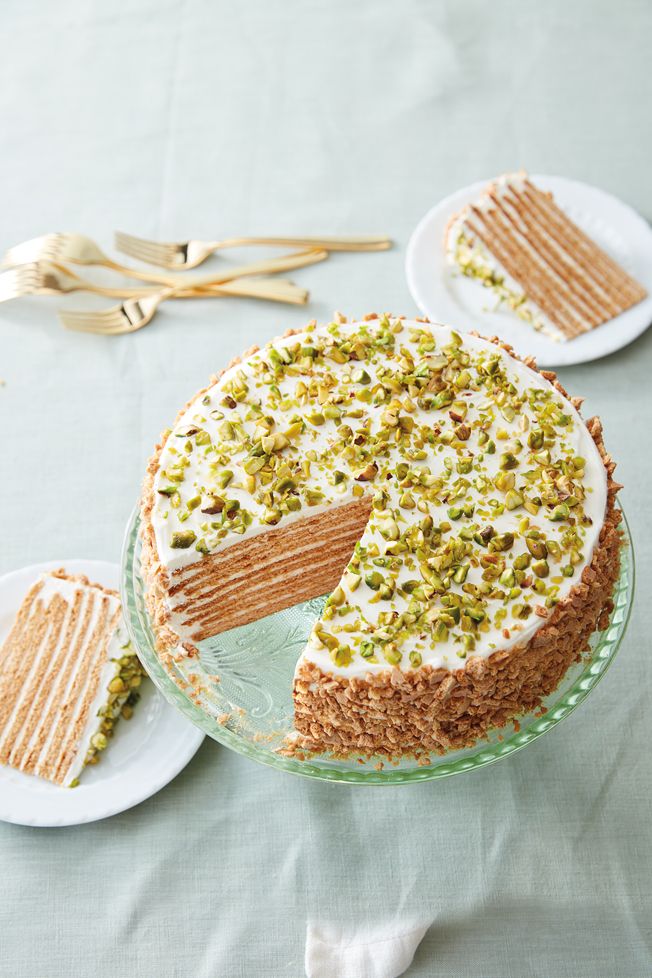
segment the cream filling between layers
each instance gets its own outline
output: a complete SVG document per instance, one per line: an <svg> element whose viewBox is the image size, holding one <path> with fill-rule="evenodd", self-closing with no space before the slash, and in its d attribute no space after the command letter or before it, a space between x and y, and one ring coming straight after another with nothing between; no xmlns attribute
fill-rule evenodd
<svg viewBox="0 0 652 978"><path fill-rule="evenodd" d="M582 508L593 524L586 529L581 562L577 564L571 577L564 577L556 596L561 601L579 581L583 569L590 561L602 525L606 503L607 480L602 459L578 412L540 375L484 339L465 334L462 347L473 356L500 356L511 382L521 390L539 389L550 392L550 397L573 419L561 438L566 456L581 456L586 460L583 482L587 494ZM166 496L155 495L152 518L159 558L170 572L197 562L202 557L191 549L178 551L170 546L173 531L191 529L199 535L205 517L197 508L181 523ZM162 472L175 461L174 447L175 435L184 432L190 425L200 423L219 443L218 423L210 420L209 412L223 388L240 371L253 381L252 362L265 356L264 350L227 371L208 392L211 404L204 409L201 396L181 416L161 453L155 487L168 485ZM533 613L529 621L508 621L479 634L473 656L487 657L498 649L506 649L529 640L546 620ZM422 665L455 669L464 665L453 642L423 643L415 635L404 643L400 669L411 670L409 652L419 650ZM317 664L323 671L349 676L383 672L390 668L385 660L373 663L356 654L349 665L335 665L327 649L320 646L313 633L299 664L306 659ZM320 505L288 513L281 522L281 528L333 506L351 501L350 489L340 492L326 481L327 465L312 466L311 479L326 496ZM210 549L217 553L258 533L266 532L271 528L258 522L262 509L235 480L226 493L252 511L255 520L243 535L230 535ZM353 594L347 594L347 602L353 605L354 614L377 628L377 615L398 603L373 602L374 594L363 582ZM311 449L325 456L336 432L333 425L309 426L300 453ZM186 475L189 493L210 483L208 468L210 457L194 450ZM429 330L437 341L433 355L452 340L451 328L404 321L399 341L409 348L408 329ZM507 511L490 519L497 533L515 529L523 510L516 513ZM326 334L325 327L271 341L277 349ZM455 461L458 452L446 447L433 452L420 465L430 465L436 475L448 455ZM386 543L373 514L360 543L376 542L383 554ZM543 514L531 518L532 526L544 526L549 539L560 539L565 524L549 523ZM466 421L471 424L487 400L486 391L473 392ZM498 443L496 454L486 459L488 479L497 474L499 454L510 442ZM433 425L440 413L418 409L413 416L417 423ZM337 328L342 336L352 334L362 325L374 330L373 322L343 324ZM436 522L446 519L447 504L432 504L429 510ZM513 437L523 433L518 418L511 422L498 421ZM378 427L382 407L369 406L373 433ZM329 370L342 376L352 365L328 362ZM280 384L282 394L290 394L297 379L284 378ZM397 489L385 481L393 506L397 506ZM373 384L377 377L372 362L363 362ZM470 584L480 580L478 569L472 569L467 579ZM168 603L173 625L180 625L174 613L174 601ZM280 411L269 412L279 417L280 429L286 421ZM405 570L397 581L416 576ZM536 594L528 595L528 599L536 609ZM522 413L535 417L526 403ZM394 465L403 458L397 449ZM502 636L507 625L511 637ZM348 637L354 642L362 632ZM371 485L371 492L378 488L379 482ZM312 405L300 410L309 413ZM422 516L413 510L415 520Z"/></svg>

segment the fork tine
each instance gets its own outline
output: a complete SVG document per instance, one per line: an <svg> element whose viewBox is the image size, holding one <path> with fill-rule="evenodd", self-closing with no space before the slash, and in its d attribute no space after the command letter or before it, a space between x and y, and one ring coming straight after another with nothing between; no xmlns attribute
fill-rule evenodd
<svg viewBox="0 0 652 978"><path fill-rule="evenodd" d="M42 273L35 263L18 266L3 272L0 278L0 295L3 301L37 292L42 286Z"/></svg>
<svg viewBox="0 0 652 978"><path fill-rule="evenodd" d="M79 310L64 310L65 315L72 321L85 322L92 322L100 326L104 325L108 326L117 324L123 322L125 318L121 305L110 309L98 311L89 310L83 311Z"/></svg>
<svg viewBox="0 0 652 978"><path fill-rule="evenodd" d="M116 232L116 241L132 247L140 247L147 251L165 254L172 254L177 252L178 248L176 243L154 241L142 238L122 232Z"/></svg>
<svg viewBox="0 0 652 978"><path fill-rule="evenodd" d="M100 335L117 335L134 332L146 325L142 320L138 320L132 323L124 315L117 321L113 323L103 322L99 322L92 317L80 318L72 318L64 311L60 311L59 316L60 322L67 328L75 331L93 333Z"/></svg>
<svg viewBox="0 0 652 978"><path fill-rule="evenodd" d="M58 253L59 246L58 242L59 234L46 234L18 244L7 250L2 260L2 265L7 266L21 265L32 261L39 256L51 258Z"/></svg>
<svg viewBox="0 0 652 978"><path fill-rule="evenodd" d="M113 321L103 320L105 321L97 320L92 317L80 318L75 318L68 316L64 313L59 313L60 320L67 328L85 330L108 331L125 326L124 318Z"/></svg>
<svg viewBox="0 0 652 978"><path fill-rule="evenodd" d="M70 309L68 311L71 316L77 316L86 318L90 316L97 317L98 319L105 318L110 318L115 315L121 313L122 309L122 304L119 303L104 309Z"/></svg>
<svg viewBox="0 0 652 978"><path fill-rule="evenodd" d="M124 253L143 261L153 264L167 264L175 262L176 252L170 253L142 247L135 247L132 249L123 248Z"/></svg>
<svg viewBox="0 0 652 978"><path fill-rule="evenodd" d="M123 245L121 246L115 246L124 254L143 262L155 264L163 257L141 246L131 246Z"/></svg>
<svg viewBox="0 0 652 978"><path fill-rule="evenodd" d="M119 332L123 332L127 330L129 324L117 324L114 326L106 326L98 325L92 322L83 322L72 321L60 313L59 318L60 323L67 329L71 331L93 333L107 335L113 335Z"/></svg>
<svg viewBox="0 0 652 978"><path fill-rule="evenodd" d="M113 316L105 316L101 313L88 312L84 313L79 313L73 310L60 310L58 314L60 321L66 328L78 331L93 332L103 332L110 333L118 329L122 329L129 324L125 316L114 311Z"/></svg>
<svg viewBox="0 0 652 978"><path fill-rule="evenodd" d="M164 259L172 257L177 254L177 248L173 245L162 243L152 242L121 232L116 232L115 239L115 245L117 249L134 257L146 260L149 258Z"/></svg>
<svg viewBox="0 0 652 978"><path fill-rule="evenodd" d="M43 277L42 272L36 263L31 263L18 267L16 270L17 274L16 277L18 281L25 285L29 284L36 285L41 282Z"/></svg>
<svg viewBox="0 0 652 978"><path fill-rule="evenodd" d="M66 311L71 317L83 319L87 319L91 318L100 321L110 321L118 317L124 316L124 307L122 302L107 308L98 310L92 309L71 309Z"/></svg>
<svg viewBox="0 0 652 978"><path fill-rule="evenodd" d="M13 269L4 273L0 278L0 301L7 301L20 295L18 277Z"/></svg>
<svg viewBox="0 0 652 978"><path fill-rule="evenodd" d="M138 328L128 324L122 324L118 326L98 329L91 324L87 324L86 326L79 327L76 331L92 333L97 335L114 336L133 332Z"/></svg>
<svg viewBox="0 0 652 978"><path fill-rule="evenodd" d="M98 335L102 335L111 336L133 331L131 327L126 325L111 327L99 327L91 322L81 323L68 320L64 315L60 314L59 319L62 325L68 330Z"/></svg>
<svg viewBox="0 0 652 978"><path fill-rule="evenodd" d="M132 248L122 247L120 250L131 257L144 262L155 264L166 258L163 255L143 247L135 246Z"/></svg>
<svg viewBox="0 0 652 978"><path fill-rule="evenodd" d="M125 246L137 251L144 250L148 250L147 243L144 239L133 237L122 232L116 232L114 238L114 245L121 251Z"/></svg>
<svg viewBox="0 0 652 978"><path fill-rule="evenodd" d="M147 325L153 317L165 292L138 299L130 299L108 309L97 311L62 310L59 315L62 323L68 328L91 332L115 333L135 331Z"/></svg>

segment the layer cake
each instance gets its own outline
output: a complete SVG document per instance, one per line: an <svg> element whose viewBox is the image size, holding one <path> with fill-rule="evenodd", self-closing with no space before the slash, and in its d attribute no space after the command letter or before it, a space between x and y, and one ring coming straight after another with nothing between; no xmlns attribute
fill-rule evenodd
<svg viewBox="0 0 652 978"><path fill-rule="evenodd" d="M606 624L619 567L620 538L611 460L603 446L600 421L580 418L580 399L569 398L554 375L514 356L509 346L422 321L372 316L361 322L309 326L247 352L191 399L159 443L149 465L142 496L142 567L147 601L162 662L197 656L197 642L306 599L331 593L297 664L294 683L295 724L300 749L344 754L421 754L464 746L539 704L586 649L592 632Z"/></svg>

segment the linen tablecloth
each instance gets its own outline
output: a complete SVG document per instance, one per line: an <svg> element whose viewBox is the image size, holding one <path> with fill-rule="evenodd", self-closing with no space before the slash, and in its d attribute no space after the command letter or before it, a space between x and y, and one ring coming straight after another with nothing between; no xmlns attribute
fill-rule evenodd
<svg viewBox="0 0 652 978"><path fill-rule="evenodd" d="M1 247L53 229L85 232L110 247L113 228L164 239L270 232L389 232L398 246L385 254L341 256L291 276L313 290L309 310L232 300L168 304L149 329L117 340L67 333L55 321L56 300L33 299L0 307L0 503L2 572L36 561L78 556L118 561L123 529L137 496L145 462L158 433L185 399L233 355L309 318L371 311L416 312L403 275L405 245L413 225L439 198L472 181L518 167L585 180L616 193L650 217L652 7L643 0L524 2L348 0L85 0L5 0L0 11ZM177 781L138 808L104 822L60 830L35 830L0 823L0 977L5 978L217 978L301 978L307 921L393 926L412 919L433 921L407 973L417 978L642 977L652 974L652 795L650 599L652 551L651 464L652 336L651 332L612 357L561 372L562 381L604 420L606 444L615 453L638 563L638 599L626 640L608 676L575 715L524 751L483 771L435 783L390 789L314 784L261 767L208 741Z"/></svg>

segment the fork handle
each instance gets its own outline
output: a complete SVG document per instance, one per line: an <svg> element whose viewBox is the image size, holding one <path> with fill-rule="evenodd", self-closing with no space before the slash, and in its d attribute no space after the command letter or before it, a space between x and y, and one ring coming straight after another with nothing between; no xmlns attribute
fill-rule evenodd
<svg viewBox="0 0 652 978"><path fill-rule="evenodd" d="M328 252L322 249L297 252L274 259L264 260L246 265L233 267L227 271L196 279L177 279L177 288L192 289L224 283L247 276L270 274L302 267L325 260L328 256Z"/></svg>
<svg viewBox="0 0 652 978"><path fill-rule="evenodd" d="M148 283L157 283L169 287L176 286L180 280L176 277L163 275L153 272L147 272L123 265L107 257L102 263L106 267L123 274L131 278Z"/></svg>
<svg viewBox="0 0 652 978"><path fill-rule="evenodd" d="M314 248L271 259L264 260L246 265L233 267L228 270L196 279L179 276L167 276L133 269L115 262L111 259L106 260L106 266L129 276L148 283L159 283L171 289L188 289L227 282L244 276L266 274L298 268L325 260L328 256L327 250ZM125 296L129 290L116 291L110 294Z"/></svg>
<svg viewBox="0 0 652 978"><path fill-rule="evenodd" d="M81 281L78 283L70 283L67 288L63 289L52 290L51 294L60 294L61 291L70 292L82 291L119 299L142 298L148 295L159 294L160 288L153 287L148 289L142 288L116 288L99 286L85 281Z"/></svg>
<svg viewBox="0 0 652 978"><path fill-rule="evenodd" d="M182 286L176 285L161 290L157 288L145 289L125 289L96 286L86 282L73 285L66 289L67 292L80 291L121 299L139 299L149 296L159 296L161 301L171 298L206 298L224 296L236 296L251 297L295 304L306 304L309 292L284 279L259 279L243 277L237 279L216 283L212 280L193 285L190 281ZM52 290L52 294L61 294L57 291Z"/></svg>
<svg viewBox="0 0 652 978"><path fill-rule="evenodd" d="M392 247L392 241L385 235L366 235L364 236L306 237L237 237L211 243L214 250L249 245L294 246L325 249L329 251L343 251L354 252L387 250Z"/></svg>
<svg viewBox="0 0 652 978"><path fill-rule="evenodd" d="M163 294L165 299L230 297L250 297L301 305L307 302L309 295L308 290L302 288L287 280L274 280L274 285L267 285L265 279L258 280L247 278L215 286L192 289L174 289L164 290Z"/></svg>
<svg viewBox="0 0 652 978"><path fill-rule="evenodd" d="M201 288L167 289L161 295L163 299L178 298L204 298L224 296L248 297L300 305L306 304L309 297L309 292L286 279L248 277L227 282L217 285L208 285Z"/></svg>

